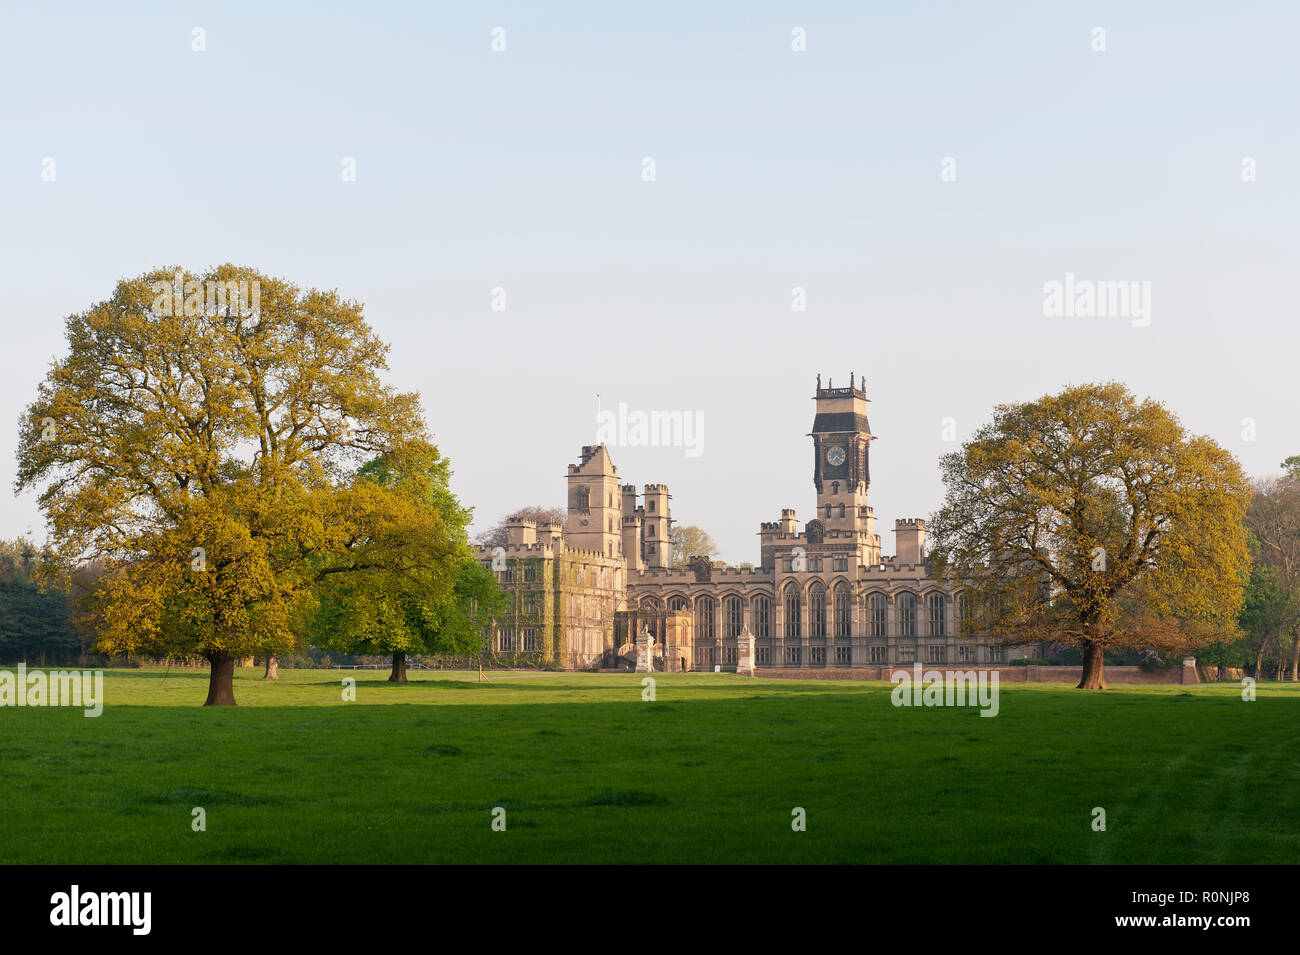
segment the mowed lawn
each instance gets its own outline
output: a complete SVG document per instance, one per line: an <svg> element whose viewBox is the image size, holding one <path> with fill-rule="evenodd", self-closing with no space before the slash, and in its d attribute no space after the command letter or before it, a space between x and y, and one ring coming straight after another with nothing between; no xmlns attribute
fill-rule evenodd
<svg viewBox="0 0 1300 955"><path fill-rule="evenodd" d="M484 684L472 673L412 672L409 685L388 685L380 672L283 670L279 683L263 683L260 670L237 670L237 708L204 709L206 671L108 671L103 716L89 720L73 709L0 708L0 863L1293 863L1300 858L1300 688L1262 682L1256 702L1243 702L1238 684L1120 688L1092 694L1061 686L1002 685L999 716L981 719L976 708L894 708L890 684L746 679L727 674L656 675L656 702L643 702L640 676L631 675L491 673ZM356 702L342 702L341 678L357 677ZM191 831L192 808L206 809L206 832ZM1094 806L1106 810L1106 832L1092 831ZM505 808L506 831L492 830L493 808ZM792 831L793 808L806 811L806 831Z"/></svg>

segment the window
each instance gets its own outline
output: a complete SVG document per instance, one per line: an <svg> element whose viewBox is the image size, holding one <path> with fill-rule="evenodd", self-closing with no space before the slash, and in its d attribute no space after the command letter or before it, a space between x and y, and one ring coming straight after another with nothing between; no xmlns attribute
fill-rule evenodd
<svg viewBox="0 0 1300 955"><path fill-rule="evenodd" d="M649 537L655 537L655 529L654 525L650 525L647 529ZM652 553L653 551L653 544L652 546Z"/></svg>
<svg viewBox="0 0 1300 955"><path fill-rule="evenodd" d="M536 652L537 648L536 628L525 628L523 631L523 642L522 646L523 652L528 653Z"/></svg>
<svg viewBox="0 0 1300 955"><path fill-rule="evenodd" d="M784 623L785 635L786 639L797 639L801 637L802 630L801 625L801 600L797 589L792 586L786 589L785 604L785 618Z"/></svg>
<svg viewBox="0 0 1300 955"><path fill-rule="evenodd" d="M842 518L846 516L845 513L845 504L838 504L838 516Z"/></svg>
<svg viewBox="0 0 1300 955"><path fill-rule="evenodd" d="M655 512L656 508L656 503L653 499L648 502L648 510L651 512Z"/></svg>
<svg viewBox="0 0 1300 955"><path fill-rule="evenodd" d="M755 637L763 639L770 639L771 633L770 619L771 615L771 602L766 596L758 596L753 603L753 613L755 625Z"/></svg>
<svg viewBox="0 0 1300 955"><path fill-rule="evenodd" d="M785 648L785 660L786 664L801 665L801 646L789 646Z"/></svg>
<svg viewBox="0 0 1300 955"><path fill-rule="evenodd" d="M963 645L958 647L959 660L963 662L973 662L977 659L975 646Z"/></svg>
<svg viewBox="0 0 1300 955"><path fill-rule="evenodd" d="M902 594L898 600L899 616L899 637L916 637L916 609L917 597L912 594Z"/></svg>
<svg viewBox="0 0 1300 955"><path fill-rule="evenodd" d="M814 558L810 558L807 562L812 571L818 573L822 572L823 567L822 558L820 557L816 557Z"/></svg>
<svg viewBox="0 0 1300 955"><path fill-rule="evenodd" d="M513 561L507 563L502 572L502 582L514 582L514 570Z"/></svg>
<svg viewBox="0 0 1300 955"><path fill-rule="evenodd" d="M839 489L840 485L838 481L832 483L832 494L837 495L839 494Z"/></svg>
<svg viewBox="0 0 1300 955"><path fill-rule="evenodd" d="M883 646L871 646L869 649L869 658L871 663L876 664L882 664L887 662L887 647Z"/></svg>
<svg viewBox="0 0 1300 955"><path fill-rule="evenodd" d="M835 637L840 638L847 638L851 636L851 601L849 588L842 583L836 586L834 593Z"/></svg>
<svg viewBox="0 0 1300 955"><path fill-rule="evenodd" d="M668 605L668 610L685 610L687 605L686 599L683 596L677 595L669 598Z"/></svg>
<svg viewBox="0 0 1300 955"><path fill-rule="evenodd" d="M711 669L714 664L714 647L710 646L697 646L695 649L695 660L697 667Z"/></svg>
<svg viewBox="0 0 1300 955"><path fill-rule="evenodd" d="M577 490L575 508L579 513L588 513L590 505L590 489L585 486L580 486Z"/></svg>
<svg viewBox="0 0 1300 955"><path fill-rule="evenodd" d="M959 633L963 635L969 635L973 628L973 607L965 592L961 592L955 597L956 603L956 612Z"/></svg>
<svg viewBox="0 0 1300 955"><path fill-rule="evenodd" d="M992 662L1002 662L1004 658L1004 648L1001 646L991 646L988 648L989 652L989 660Z"/></svg>
<svg viewBox="0 0 1300 955"><path fill-rule="evenodd" d="M824 666L826 662L826 648L823 646L812 646L810 649L810 664L818 666Z"/></svg>
<svg viewBox="0 0 1300 955"><path fill-rule="evenodd" d="M945 647L942 645L931 645L926 647L926 661L932 663L940 663L945 661Z"/></svg>
<svg viewBox="0 0 1300 955"><path fill-rule="evenodd" d="M851 662L851 646L835 646L835 663L838 665L849 665Z"/></svg>
<svg viewBox="0 0 1300 955"><path fill-rule="evenodd" d="M523 596L523 613L530 614L536 613L537 597L536 593L525 593Z"/></svg>
<svg viewBox="0 0 1300 955"><path fill-rule="evenodd" d="M715 620L717 603L714 598L707 596L702 596L696 599L695 630L695 638L698 642L702 640L713 641L716 637L716 631Z"/></svg>
<svg viewBox="0 0 1300 955"><path fill-rule="evenodd" d="M506 653L510 653L514 651L515 641L515 632L512 630L504 630L500 632L498 639L498 648L500 652Z"/></svg>
<svg viewBox="0 0 1300 955"><path fill-rule="evenodd" d="M832 560L832 572L844 572L848 570L848 557L834 557Z"/></svg>
<svg viewBox="0 0 1300 955"><path fill-rule="evenodd" d="M738 646L724 646L722 649L722 663L734 665L738 662Z"/></svg>
<svg viewBox="0 0 1300 955"><path fill-rule="evenodd" d="M931 636L941 637L946 635L946 599L942 593L933 593L928 597L929 613L929 632Z"/></svg>
<svg viewBox="0 0 1300 955"><path fill-rule="evenodd" d="M885 596L877 594L869 597L869 609L871 625L871 635L880 637L887 636L887 602Z"/></svg>
<svg viewBox="0 0 1300 955"><path fill-rule="evenodd" d="M724 600L725 629L724 636L728 638L738 638L744 626L744 604L740 597L731 596Z"/></svg>
<svg viewBox="0 0 1300 955"><path fill-rule="evenodd" d="M826 599L824 590L818 585L813 587L810 592L809 609L810 636L816 638L825 638L827 634Z"/></svg>
<svg viewBox="0 0 1300 955"><path fill-rule="evenodd" d="M915 662L915 646L898 646L898 652L899 662L910 664Z"/></svg>
<svg viewBox="0 0 1300 955"><path fill-rule="evenodd" d="M530 563L525 565L523 578L525 582L534 582L536 579L536 568L534 564Z"/></svg>
<svg viewBox="0 0 1300 955"><path fill-rule="evenodd" d="M825 506L825 518L832 518L832 505L828 503Z"/></svg>
<svg viewBox="0 0 1300 955"><path fill-rule="evenodd" d="M770 647L766 646L756 646L756 664L762 665L766 665L770 664Z"/></svg>

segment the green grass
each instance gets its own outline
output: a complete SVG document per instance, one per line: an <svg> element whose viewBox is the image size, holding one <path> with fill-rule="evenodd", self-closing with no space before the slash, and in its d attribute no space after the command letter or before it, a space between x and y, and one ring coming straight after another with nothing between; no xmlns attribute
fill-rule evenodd
<svg viewBox="0 0 1300 955"><path fill-rule="evenodd" d="M206 671L108 671L104 715L90 720L74 709L0 708L0 863L590 862L1109 863L1292 863L1300 851L1300 687L1260 683L1257 702L1241 702L1239 685L1125 687L1098 694L1050 685L1003 685L999 716L981 719L976 709L894 708L888 684L747 679L725 674L657 675L657 702L642 702L639 676L620 675L496 673L480 685L475 674L413 672L410 685L387 685L384 672L282 671L280 683L262 683L260 670L236 671L237 708L204 709ZM357 703L341 702L340 678L357 675ZM207 832L191 832L191 808L207 810ZM791 831L792 808L806 809L807 831ZM492 809L506 808L507 831L491 830ZM1107 831L1091 831L1092 809L1106 810Z"/></svg>

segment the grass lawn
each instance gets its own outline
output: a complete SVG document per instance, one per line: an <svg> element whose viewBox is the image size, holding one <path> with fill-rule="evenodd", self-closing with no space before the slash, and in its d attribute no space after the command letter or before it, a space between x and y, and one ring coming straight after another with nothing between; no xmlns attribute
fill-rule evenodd
<svg viewBox="0 0 1300 955"><path fill-rule="evenodd" d="M64 708L0 708L0 862L9 863L841 862L845 863L1293 863L1300 858L1300 686L1260 683L1257 702L1242 702L1239 685L1124 687L1094 694L1058 685L1002 685L999 716L981 719L976 708L893 708L889 684L748 679L726 674L656 675L657 702L644 702L636 675L493 673L480 685L474 673L412 671L410 685L387 685L384 672L282 670L279 683L262 683L260 670L236 670L236 708L203 709L207 671L107 671L104 713L95 720ZM357 702L343 703L340 680L355 675ZM807 831L791 831L792 808L806 809ZM506 832L491 830L493 807L506 808ZM191 809L207 812L207 831L191 831ZM1094 806L1106 809L1106 832L1091 830Z"/></svg>

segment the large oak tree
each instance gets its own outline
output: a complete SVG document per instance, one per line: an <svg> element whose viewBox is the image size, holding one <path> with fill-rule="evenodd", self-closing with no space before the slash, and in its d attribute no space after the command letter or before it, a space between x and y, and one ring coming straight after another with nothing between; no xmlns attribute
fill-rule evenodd
<svg viewBox="0 0 1300 955"><path fill-rule="evenodd" d="M357 475L358 465L379 455L410 462L414 474L436 462L415 394L398 392L380 382L388 350L364 320L359 302L226 264L201 275L167 268L119 282L111 297L67 318L68 355L52 364L21 424L17 489L38 488L51 539L65 573L93 561L108 567L96 591L99 649L106 653L201 654L212 664L207 704L233 704L233 667L240 656L285 653L304 639L326 584L351 573L423 586L434 601L451 593L463 530L425 503L418 482L378 483Z"/></svg>
<svg viewBox="0 0 1300 955"><path fill-rule="evenodd" d="M1250 566L1243 518L1252 493L1250 485L1235 457L1208 438L1187 433L1172 414L1155 400L1139 401L1119 383L1081 385L1031 402L1002 405L962 449L944 456L941 465L947 494L941 510L931 519L932 559L939 575L965 583L970 626L1013 643L1049 639L1078 647L1084 656L1080 688L1104 688L1104 654L1107 649L1153 649L1176 653L1241 635L1236 623Z"/></svg>

